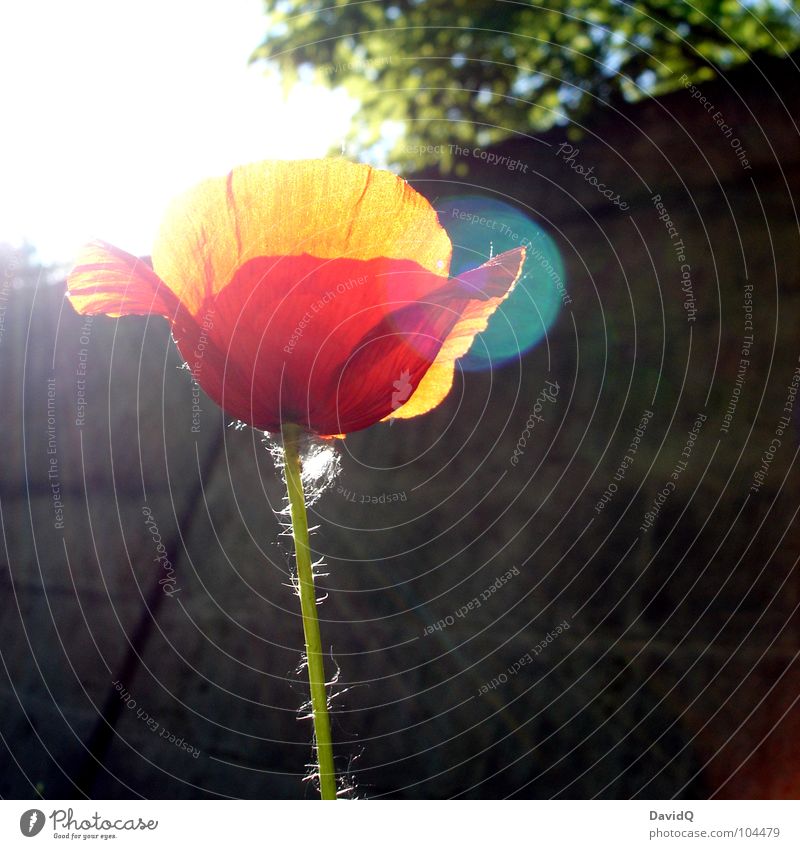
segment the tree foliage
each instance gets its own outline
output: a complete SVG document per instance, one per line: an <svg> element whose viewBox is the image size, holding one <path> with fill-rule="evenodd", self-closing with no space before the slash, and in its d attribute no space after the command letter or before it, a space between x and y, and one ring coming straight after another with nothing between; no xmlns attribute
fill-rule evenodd
<svg viewBox="0 0 800 849"><path fill-rule="evenodd" d="M554 0L543 5L515 0L400 0L353 2L342 0L267 0L268 32L252 61L267 62L281 73L288 87L299 78L313 78L331 87L343 86L361 102L350 137L362 153L380 149L391 163L420 165L419 147L460 143L484 146L516 133L536 132L558 123L579 120L599 102L614 102L677 89L682 73L699 82L758 53L788 54L800 43L798 0L651 0L629 3L618 0Z"/></svg>

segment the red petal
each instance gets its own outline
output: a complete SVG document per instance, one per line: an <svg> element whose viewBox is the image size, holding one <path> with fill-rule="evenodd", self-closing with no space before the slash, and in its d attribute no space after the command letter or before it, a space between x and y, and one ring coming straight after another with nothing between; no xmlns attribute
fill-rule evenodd
<svg viewBox="0 0 800 849"><path fill-rule="evenodd" d="M206 392L229 413L264 430L278 430L282 421L294 421L322 433L341 432L328 430L336 405L334 396L344 364L363 339L390 316L441 289L442 278L411 261L377 258L368 260L330 259L302 255L286 257L260 257L247 262L237 272L233 280L217 294L205 300L195 318L195 329L178 341L179 348Z"/></svg>
<svg viewBox="0 0 800 849"><path fill-rule="evenodd" d="M106 314L112 316L158 314L174 320L180 311L178 298L144 261L107 243L97 240L85 245L67 279L68 296L76 311L83 314Z"/></svg>
<svg viewBox="0 0 800 849"><path fill-rule="evenodd" d="M386 418L408 418L425 413L439 405L448 394L452 386L456 360L468 352L476 335L486 329L489 318L511 292L520 276L525 257L525 248L517 248L499 255L475 269L462 273L455 283L462 293L471 297L461 310L459 319L452 328L430 367L423 376L407 403L392 411Z"/></svg>
<svg viewBox="0 0 800 849"><path fill-rule="evenodd" d="M410 306L391 312L382 322L363 337L344 363L336 387L321 396L327 407L314 407L314 418L321 433L346 433L367 427L379 420L399 414L411 404L411 416L430 410L445 398L451 386L455 360L469 349L476 334L485 329L490 316L513 289L524 262L525 250L520 248L499 255L478 268L466 272ZM445 385L440 381L425 383L432 367L440 371L449 368L449 379Z"/></svg>

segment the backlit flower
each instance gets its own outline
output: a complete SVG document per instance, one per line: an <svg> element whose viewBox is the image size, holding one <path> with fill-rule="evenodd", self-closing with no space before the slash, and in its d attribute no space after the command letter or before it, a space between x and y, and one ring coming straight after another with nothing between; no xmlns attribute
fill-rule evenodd
<svg viewBox="0 0 800 849"><path fill-rule="evenodd" d="M100 240L85 247L68 279L68 295L77 312L112 316L156 314L169 319L178 348L198 383L227 413L261 430L278 431L283 423L292 422L324 436L360 430L386 418L415 416L436 407L451 389L456 358L463 355L517 280L524 260L524 248L509 251L472 270L450 279L451 244L431 205L403 180L389 172L333 159L292 162L268 161L236 168L224 178L207 180L173 202L165 217L152 254L152 266Z"/></svg>

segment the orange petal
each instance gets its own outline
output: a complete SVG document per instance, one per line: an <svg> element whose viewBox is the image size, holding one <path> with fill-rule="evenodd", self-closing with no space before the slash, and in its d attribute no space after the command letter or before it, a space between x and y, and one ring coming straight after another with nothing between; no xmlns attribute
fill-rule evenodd
<svg viewBox="0 0 800 849"><path fill-rule="evenodd" d="M176 200L168 209L153 251L154 268L196 316L205 302L228 284L242 264L257 257L311 255L324 259L411 259L437 276L447 277L452 246L430 203L400 178L388 172L338 159L297 161L265 161L236 168L225 177L205 181Z"/></svg>
<svg viewBox="0 0 800 849"><path fill-rule="evenodd" d="M110 316L158 314L174 320L181 308L175 295L145 262L130 254L98 239L84 246L67 281L67 294L76 311L83 314L105 314Z"/></svg>
<svg viewBox="0 0 800 849"><path fill-rule="evenodd" d="M459 319L450 332L434 361L407 402L384 419L397 418L406 419L428 412L440 404L449 393L453 383L456 360L468 352L476 335L486 329L490 317L511 292L520 276L525 258L525 248L521 247L502 253L475 269L462 273L455 281L459 290L470 298Z"/></svg>

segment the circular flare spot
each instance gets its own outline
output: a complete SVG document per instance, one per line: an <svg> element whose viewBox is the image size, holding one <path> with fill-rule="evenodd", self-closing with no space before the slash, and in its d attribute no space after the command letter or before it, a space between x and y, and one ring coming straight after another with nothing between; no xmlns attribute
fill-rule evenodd
<svg viewBox="0 0 800 849"><path fill-rule="evenodd" d="M470 350L458 363L467 370L481 370L518 357L538 343L556 319L561 306L570 302L564 279L564 267L559 251L553 240L534 219L506 202L477 195L457 195L439 202L439 219L453 243L452 276L481 264L492 256L523 245L528 250L523 274L512 293L492 317L486 330L478 337Z"/></svg>

